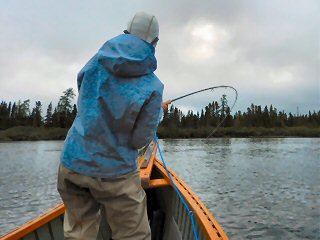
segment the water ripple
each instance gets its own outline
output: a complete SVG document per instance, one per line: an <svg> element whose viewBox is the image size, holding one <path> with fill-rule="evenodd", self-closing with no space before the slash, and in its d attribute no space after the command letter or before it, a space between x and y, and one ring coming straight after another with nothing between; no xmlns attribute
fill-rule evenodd
<svg viewBox="0 0 320 240"><path fill-rule="evenodd" d="M319 239L320 229L320 212L320 139L278 138L254 139L212 139L204 141L198 140L162 140L162 148L166 151L165 156L167 163L199 196L227 233L230 239Z"/></svg>
<svg viewBox="0 0 320 240"><path fill-rule="evenodd" d="M161 142L167 163L194 191L214 215L231 239L319 239L320 233L319 229L320 215L320 139L279 139L275 138L265 139L225 139L193 140L165 140ZM0 235L34 218L58 204L61 200L56 188L57 172L62 141L40 141L31 142L0 143Z"/></svg>

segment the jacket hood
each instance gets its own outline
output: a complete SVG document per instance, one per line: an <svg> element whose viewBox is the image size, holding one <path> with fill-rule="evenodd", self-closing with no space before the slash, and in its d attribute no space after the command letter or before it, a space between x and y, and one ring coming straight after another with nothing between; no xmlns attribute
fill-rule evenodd
<svg viewBox="0 0 320 240"><path fill-rule="evenodd" d="M100 49L98 53L98 60L101 65L114 75L122 77L133 77L140 76L152 73L156 70L157 66L157 62L154 55L155 49L152 45L131 34L123 34L111 39L104 44Z"/></svg>

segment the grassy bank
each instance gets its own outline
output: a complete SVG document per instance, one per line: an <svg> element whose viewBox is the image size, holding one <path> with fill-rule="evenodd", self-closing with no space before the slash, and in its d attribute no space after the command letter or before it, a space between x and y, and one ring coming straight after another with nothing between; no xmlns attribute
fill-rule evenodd
<svg viewBox="0 0 320 240"><path fill-rule="evenodd" d="M320 137L320 128L296 127L272 128L257 128L253 127L245 128L247 127L238 128L231 127L227 128L219 128L211 137ZM215 128L209 128L187 129L180 129L158 128L158 136L161 138L204 138L208 136Z"/></svg>
<svg viewBox="0 0 320 240"><path fill-rule="evenodd" d="M211 136L214 137L320 137L320 128L297 127L283 128L233 128L221 128ZM29 127L19 126L0 131L0 141L24 141L47 140L64 140L68 130L64 128L53 128L33 127ZM213 128L184 129L177 129L161 128L161 126L158 130L158 136L161 138L205 138L212 132Z"/></svg>
<svg viewBox="0 0 320 240"><path fill-rule="evenodd" d="M68 130L63 128L51 128L35 127L17 126L19 127L15 127L0 131L0 141L23 141L50 140L64 140Z"/></svg>

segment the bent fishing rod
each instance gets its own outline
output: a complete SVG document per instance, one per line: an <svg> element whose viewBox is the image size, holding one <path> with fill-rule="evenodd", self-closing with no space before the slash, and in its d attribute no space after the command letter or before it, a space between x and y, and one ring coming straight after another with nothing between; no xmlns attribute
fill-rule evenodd
<svg viewBox="0 0 320 240"><path fill-rule="evenodd" d="M230 112L232 111L237 101L238 97L238 92L234 87L226 85L218 85L220 86L215 86L207 88L202 89L197 91L192 92L176 98L168 101L170 103L174 102L183 98L189 97L189 96L203 92L211 90L212 91L219 88L227 88L232 89L235 93L235 99L231 107L230 108ZM212 136L218 129L223 123L225 120L227 116L228 115L225 115L221 122L217 125L215 129L211 132L210 133L207 137L208 138Z"/></svg>
<svg viewBox="0 0 320 240"><path fill-rule="evenodd" d="M181 201L185 207L187 211L191 221L195 240L198 240L198 236L195 223L194 216L192 211L188 206L181 194L172 177L170 172L167 167L159 142L158 138L159 137L155 136L155 141L157 145L162 162L171 182ZM232 89L235 93L235 99L230 109L230 113L232 111L233 107L234 107L238 97L238 93L236 89L235 88L231 86L222 85L220 86L215 86L207 88L192 92L187 94L168 101L166 102L169 103L169 104L176 101L187 97L192 95L211 90L212 92L214 89L223 88L227 88ZM225 115L221 122L217 125L215 129L207 136L207 139L213 135L222 124L226 118L228 116L226 115Z"/></svg>

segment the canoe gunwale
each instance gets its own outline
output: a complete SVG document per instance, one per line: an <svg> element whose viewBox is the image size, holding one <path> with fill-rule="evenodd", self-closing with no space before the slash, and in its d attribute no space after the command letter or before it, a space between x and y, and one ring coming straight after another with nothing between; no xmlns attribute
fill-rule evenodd
<svg viewBox="0 0 320 240"><path fill-rule="evenodd" d="M206 239L223 239L227 240L228 238L220 225L216 220L211 213L197 196L175 173L175 172L168 168L168 172L169 171L176 185L184 199L192 211L194 215L198 220L202 229L205 234ZM154 162L155 167L160 170L162 174L169 183L173 187L169 177L165 168L163 164L160 160L156 158Z"/></svg>
<svg viewBox="0 0 320 240"><path fill-rule="evenodd" d="M207 239L228 239L222 228L209 211L193 191L176 175L174 171L167 169L169 170L176 185L184 199L192 211L199 224L202 231ZM44 214L9 232L2 236L0 236L0 240L14 240L19 239L23 237L41 227L47 223L64 214L65 210L64 204L61 203L55 207ZM151 171L152 167L148 166L145 171L141 172L141 178L145 177L145 180L141 182L148 183L143 187L146 189L159 188L167 186L173 187L173 186L165 168L160 160L155 157L155 150L151 158L151 163L161 174L163 178L157 179L150 179ZM146 173L146 175L142 174L142 173Z"/></svg>
<svg viewBox="0 0 320 240"><path fill-rule="evenodd" d="M0 237L0 240L16 240L26 236L28 234L39 228L47 223L60 216L64 214L65 210L64 204L60 203L55 207L51 209L42 215L34 219L15 229Z"/></svg>

